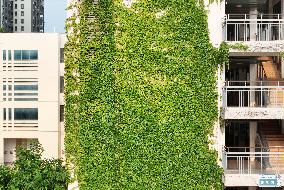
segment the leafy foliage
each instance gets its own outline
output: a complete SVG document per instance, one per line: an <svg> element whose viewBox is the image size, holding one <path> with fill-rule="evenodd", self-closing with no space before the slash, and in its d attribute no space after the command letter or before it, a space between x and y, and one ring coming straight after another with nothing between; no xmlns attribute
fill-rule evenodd
<svg viewBox="0 0 284 190"><path fill-rule="evenodd" d="M219 50L210 45L207 24L207 16L203 6L197 5L195 0L184 1L174 0L140 0L130 5L126 4L121 0L102 0L95 4L93 0L84 0L75 5L79 13L67 21L68 42L65 47L66 81L65 95L66 99L66 118L65 122L66 136L66 150L69 163L76 165L74 170L80 185L80 189L222 189L222 170L217 164L217 153L209 148L208 136L212 135L213 125L218 116L216 84L217 79L216 74L219 64L227 63L228 55L228 45L222 44ZM78 17L80 22L75 21Z"/></svg>
<svg viewBox="0 0 284 190"><path fill-rule="evenodd" d="M47 159L42 160L41 158L43 149L39 143L35 142L28 150L19 146L16 151L18 159L14 162L12 167L4 166L0 166L0 190L32 190L36 189L41 190L49 190L53 189L56 190L60 190L67 189L67 185L69 176L67 171L63 165L61 160L57 159L45 160Z"/></svg>
<svg viewBox="0 0 284 190"><path fill-rule="evenodd" d="M249 46L242 43L234 43L236 44L231 44L229 47L232 49L240 50L247 51L249 48Z"/></svg>

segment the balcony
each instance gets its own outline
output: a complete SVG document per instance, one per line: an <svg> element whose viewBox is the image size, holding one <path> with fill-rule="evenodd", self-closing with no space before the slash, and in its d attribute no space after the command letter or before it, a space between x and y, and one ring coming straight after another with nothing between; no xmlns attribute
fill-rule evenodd
<svg viewBox="0 0 284 190"><path fill-rule="evenodd" d="M284 119L284 81L229 81L224 84L222 97L223 105L221 116L225 119Z"/></svg>
<svg viewBox="0 0 284 190"><path fill-rule="evenodd" d="M223 158L223 165L225 176L225 186L260 186L261 180L264 176L274 178L274 182L270 180L270 187L279 187L283 184L284 166L284 147L278 146L266 148L260 147L232 147L224 149Z"/></svg>
<svg viewBox="0 0 284 190"><path fill-rule="evenodd" d="M225 29L225 40L228 41L269 41L284 40L284 20L281 14L255 14L257 15L251 14L227 14L225 17L225 21L224 25Z"/></svg>

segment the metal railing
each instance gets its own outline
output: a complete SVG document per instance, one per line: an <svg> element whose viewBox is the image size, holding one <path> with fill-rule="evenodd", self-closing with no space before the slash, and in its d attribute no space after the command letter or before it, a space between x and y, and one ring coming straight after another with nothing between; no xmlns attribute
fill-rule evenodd
<svg viewBox="0 0 284 190"><path fill-rule="evenodd" d="M270 147L226 147L223 154L223 167L226 174L277 174L284 173L284 147L280 146L272 146Z"/></svg>
<svg viewBox="0 0 284 190"><path fill-rule="evenodd" d="M284 20L282 14L256 14L258 15L250 14L227 14L225 17L225 40L230 41L249 41L254 40L259 41L263 41L284 40Z"/></svg>
<svg viewBox="0 0 284 190"><path fill-rule="evenodd" d="M280 86L284 87L284 81L277 81L267 80L263 80L261 81L225 81L225 86L254 86Z"/></svg>
<svg viewBox="0 0 284 190"><path fill-rule="evenodd" d="M284 107L284 86L283 81L258 81L254 82L244 81L227 81L223 89L223 107ZM252 84L252 82L254 86L248 86Z"/></svg>

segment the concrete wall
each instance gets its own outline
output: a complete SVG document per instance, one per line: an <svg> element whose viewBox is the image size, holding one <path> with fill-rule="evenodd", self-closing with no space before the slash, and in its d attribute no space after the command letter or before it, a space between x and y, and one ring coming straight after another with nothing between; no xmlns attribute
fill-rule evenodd
<svg viewBox="0 0 284 190"><path fill-rule="evenodd" d="M60 99L59 82L60 74L65 73L59 69L64 69L59 62L59 55L60 47L63 47L66 40L65 35L55 34L42 34L38 33L28 34L15 33L13 34L0 34L0 49L1 53L0 60L2 62L2 50L29 50L38 50L38 60L32 62L37 62L38 67L38 71L4 71L0 67L0 91L2 90L3 78L35 78L38 82L38 101L3 101L2 91L0 94L0 139L12 138L37 138L45 150L43 156L46 158L56 158L60 157L63 148L62 141L64 129L64 125L60 125L59 116ZM24 121L26 127L25 130L19 130L15 126L15 121L12 121L11 127L3 127L3 108L38 108L38 120L33 122L39 127L30 129L28 127L30 121ZM3 145L2 141L0 140L0 153L2 153ZM11 63L16 62L12 59ZM0 157L4 158L1 154Z"/></svg>

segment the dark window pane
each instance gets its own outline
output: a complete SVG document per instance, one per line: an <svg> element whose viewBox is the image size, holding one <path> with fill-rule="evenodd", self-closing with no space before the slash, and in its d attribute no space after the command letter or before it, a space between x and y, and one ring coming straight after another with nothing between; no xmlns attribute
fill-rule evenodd
<svg viewBox="0 0 284 190"><path fill-rule="evenodd" d="M38 50L30 50L30 59L33 60L37 60L38 58Z"/></svg>
<svg viewBox="0 0 284 190"><path fill-rule="evenodd" d="M6 120L6 108L3 108L3 120Z"/></svg>
<svg viewBox="0 0 284 190"><path fill-rule="evenodd" d="M14 98L14 101L38 101L38 98Z"/></svg>
<svg viewBox="0 0 284 190"><path fill-rule="evenodd" d="M64 77L62 76L60 76L60 93L63 93L64 91Z"/></svg>
<svg viewBox="0 0 284 190"><path fill-rule="evenodd" d="M64 105L60 105L60 122L63 122L64 120Z"/></svg>
<svg viewBox="0 0 284 190"><path fill-rule="evenodd" d="M11 108L8 108L8 115L10 121L12 118L12 113Z"/></svg>
<svg viewBox="0 0 284 190"><path fill-rule="evenodd" d="M14 93L14 96L34 96L38 95L38 93Z"/></svg>
<svg viewBox="0 0 284 190"><path fill-rule="evenodd" d="M14 120L38 120L38 108L14 108Z"/></svg>
<svg viewBox="0 0 284 190"><path fill-rule="evenodd" d="M60 48L60 63L63 63L64 61L64 48Z"/></svg>
<svg viewBox="0 0 284 190"><path fill-rule="evenodd" d="M38 85L14 85L14 90L38 90Z"/></svg>
<svg viewBox="0 0 284 190"><path fill-rule="evenodd" d="M12 55L11 54L11 50L8 50L8 60L11 60Z"/></svg>
<svg viewBox="0 0 284 190"><path fill-rule="evenodd" d="M3 60L6 60L6 50L3 50Z"/></svg>
<svg viewBox="0 0 284 190"><path fill-rule="evenodd" d="M14 50L14 60L21 60L21 50Z"/></svg>
<svg viewBox="0 0 284 190"><path fill-rule="evenodd" d="M28 50L22 50L22 60L29 60L30 59L29 52Z"/></svg>

